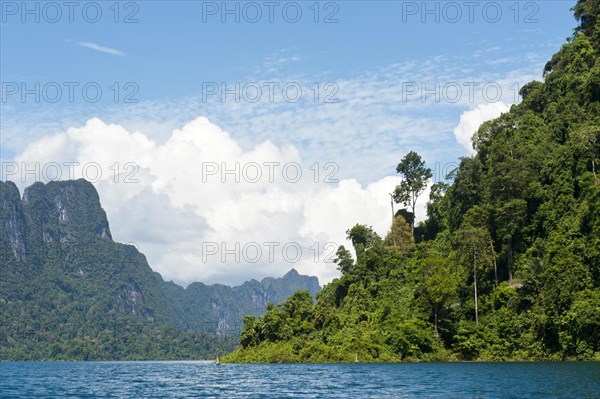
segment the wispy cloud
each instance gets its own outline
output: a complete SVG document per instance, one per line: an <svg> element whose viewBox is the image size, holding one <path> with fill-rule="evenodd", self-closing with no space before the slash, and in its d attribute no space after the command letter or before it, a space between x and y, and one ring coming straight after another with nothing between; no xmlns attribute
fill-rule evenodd
<svg viewBox="0 0 600 399"><path fill-rule="evenodd" d="M491 69L485 59L475 60L471 49L460 53L427 59L412 59L364 71L345 78L328 75L315 81L321 82L321 90L316 99L314 89L315 75L285 75L271 79L272 74L264 71L251 76L245 82L275 82L279 84L272 102L264 90L258 102L223 100L220 94L205 99L200 95L164 100L142 100L137 104L106 106L81 102L67 106L29 109L19 102L9 102L2 107L13 107L2 118L2 155L9 158L23 151L27 144L52 132L66 131L70 127L83 125L93 115L108 122L119 124L130 131L140 131L159 143L168 140L171 132L199 116L205 116L235 138L242 148L252 148L259 143L267 141L279 146L294 145L303 155L306 162L333 162L340 166L339 178L353 178L364 184L369 184L384 176L397 165L398 158L410 150L416 151L429 163L447 164L470 153L457 141L453 132L462 114L482 104L499 103L510 105L518 101L517 89L533 79L541 79L545 56L521 56L512 64L501 64ZM298 83L302 90L302 98L297 102L284 101L281 87L288 82ZM416 93L410 96L407 84L415 84ZM335 91L323 87L326 82L334 82ZM327 96L340 102L325 103ZM489 89L486 100L483 90L486 84Z"/></svg>
<svg viewBox="0 0 600 399"><path fill-rule="evenodd" d="M335 103L326 103L310 89L316 76L299 74L272 79L280 85L273 102L265 95L258 102L222 100L222 96L213 96L207 101L199 95L167 100L145 100L130 106L79 103L59 108L25 109L23 102L11 102L2 121L2 151L26 171L36 163L66 165L71 161L83 166L95 162L108 170L109 165L133 163L139 167L136 184L120 184L106 172L96 184L111 222L111 230L116 240L135 242L148 258L152 267L166 278L185 283L196 281L238 284L248 279L281 274L291 267L280 250L289 243L300 246L301 259L293 265L303 273L318 276L322 284L338 276L334 263L314 259L314 243L319 243L319 253L326 243L346 244L345 228L356 222L373 226L382 236L389 227L389 192L400 180L393 170L399 159L410 150L417 151L433 170L435 182L457 166L459 156L469 155L470 138L480 122L501 112L514 102L515 88L539 76L544 64L533 56L521 56L511 63L490 69L484 53L478 62L469 51L421 60L413 59L364 71L346 78L324 77L336 84ZM228 165L268 164L285 165L294 161L302 167L302 181L292 184L284 179L279 166L274 184L267 181L264 168L262 182L235 181L222 174L198 180L199 170L209 162ZM259 244L263 260L255 264L240 261L223 263L224 252L208 256L202 243L219 243L221 249L247 246L251 241L241 242L239 237L246 237L254 243L280 243L271 262L266 260L269 249ZM296 82L306 91L298 102L284 101L280 87L287 82ZM482 87L493 81L503 95L496 102L484 99ZM435 93L423 97L422 92L436 87L462 87L461 95L455 103L453 93L434 88ZM408 96L405 83L427 84L418 94ZM425 216L426 192L417 210L417 217ZM268 71L250 78L257 83L272 75ZM471 96L464 82L478 83ZM326 183L327 176L339 179L339 183ZM152 225L148 224L147 214L153 214ZM326 166L335 166L333 176ZM30 174L23 179L33 182ZM295 58L287 54L279 58Z"/></svg>
<svg viewBox="0 0 600 399"><path fill-rule="evenodd" d="M78 42L79 45L90 49L109 54L119 56L125 56L125 53L117 49L107 47L99 45L94 43L88 42Z"/></svg>

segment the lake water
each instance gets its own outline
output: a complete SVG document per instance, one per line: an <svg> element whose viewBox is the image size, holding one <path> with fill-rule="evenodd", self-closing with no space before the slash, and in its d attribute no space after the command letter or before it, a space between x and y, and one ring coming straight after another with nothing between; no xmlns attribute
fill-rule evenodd
<svg viewBox="0 0 600 399"><path fill-rule="evenodd" d="M227 364L219 366L204 362L74 362L18 363L0 363L0 398L208 398L212 397L271 398L347 398L500 398L505 399L600 398L600 363L452 363L312 365L237 365Z"/></svg>

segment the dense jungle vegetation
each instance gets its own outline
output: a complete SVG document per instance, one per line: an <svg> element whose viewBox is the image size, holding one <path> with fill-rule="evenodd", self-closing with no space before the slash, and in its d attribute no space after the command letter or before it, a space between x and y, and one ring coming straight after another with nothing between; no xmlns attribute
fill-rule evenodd
<svg viewBox="0 0 600 399"><path fill-rule="evenodd" d="M427 219L413 227L411 210L432 175L418 154L411 152L402 159L397 170L405 179L395 192L396 201L407 206L397 214L386 237L380 237L368 226L358 224L346 231L355 252L340 246L336 261L342 275L323 288L314 304L308 292L298 291L280 306L269 305L267 313L257 319L247 315L240 342L242 348L225 359L234 362L355 362L421 360L535 360L600 359L600 178L596 167L600 151L600 1L580 0L572 11L579 23L573 34L543 69L544 82L532 81L521 89L522 101L496 119L484 123L472 139L476 155L462 159L447 181L433 184L427 208Z"/></svg>

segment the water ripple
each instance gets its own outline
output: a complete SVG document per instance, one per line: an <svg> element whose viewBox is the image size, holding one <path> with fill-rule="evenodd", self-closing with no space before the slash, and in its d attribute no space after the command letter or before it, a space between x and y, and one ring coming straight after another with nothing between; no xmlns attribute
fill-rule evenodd
<svg viewBox="0 0 600 399"><path fill-rule="evenodd" d="M244 365L226 364L218 366L205 362L21 362L0 363L0 398L147 398L151 399L174 398L400 398L478 398L503 399L600 398L600 363L469 363L302 365L295 364L273 365Z"/></svg>

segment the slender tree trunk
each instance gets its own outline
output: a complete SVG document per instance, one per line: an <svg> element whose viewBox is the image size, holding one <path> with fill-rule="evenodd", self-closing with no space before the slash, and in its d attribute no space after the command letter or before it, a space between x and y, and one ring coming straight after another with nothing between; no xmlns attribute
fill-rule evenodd
<svg viewBox="0 0 600 399"><path fill-rule="evenodd" d="M595 181L596 186L598 183L597 175L596 174L595 162L595 158L596 157L592 158L592 170L594 175Z"/></svg>
<svg viewBox="0 0 600 399"><path fill-rule="evenodd" d="M411 231L414 237L414 233L415 219L416 219L415 214L415 206L416 206L415 202L413 202L412 209L412 216Z"/></svg>
<svg viewBox="0 0 600 399"><path fill-rule="evenodd" d="M509 284L512 284L512 265L513 259L512 240L512 236L510 236L507 240L507 264L509 280Z"/></svg>
<svg viewBox="0 0 600 399"><path fill-rule="evenodd" d="M496 256L492 240L490 238L490 248L492 253L493 259L494 268L495 286L498 287L498 282L497 265Z"/></svg>
<svg viewBox="0 0 600 399"><path fill-rule="evenodd" d="M435 304L434 309L434 329L436 337L438 334L439 336L438 329L438 304Z"/></svg>
<svg viewBox="0 0 600 399"><path fill-rule="evenodd" d="M391 206L392 218L392 225L395 219L394 205L394 201L393 194L390 193Z"/></svg>
<svg viewBox="0 0 600 399"><path fill-rule="evenodd" d="M474 261L473 265L474 279L474 295L475 313L475 317L476 325L478 325L478 305L477 286L476 265L476 256L474 252Z"/></svg>
<svg viewBox="0 0 600 399"><path fill-rule="evenodd" d="M392 218L392 225L390 230L393 241L393 244L395 248L397 245L396 241L395 236L392 231L393 229L395 218L394 205L394 201L393 194L390 193L391 206Z"/></svg>

